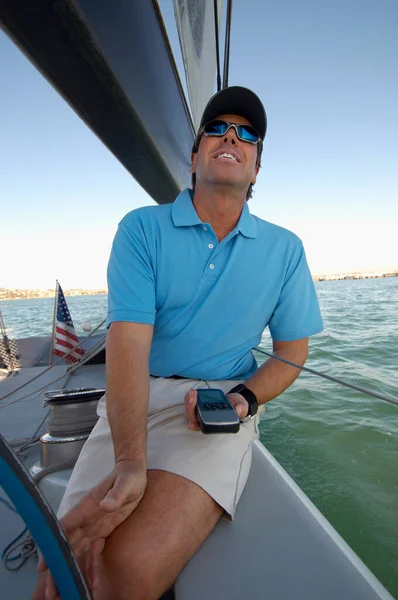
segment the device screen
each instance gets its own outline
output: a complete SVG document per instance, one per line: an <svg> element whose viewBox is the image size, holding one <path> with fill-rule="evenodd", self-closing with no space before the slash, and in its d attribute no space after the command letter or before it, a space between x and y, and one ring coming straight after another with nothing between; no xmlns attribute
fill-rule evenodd
<svg viewBox="0 0 398 600"><path fill-rule="evenodd" d="M227 401L225 396L223 392L219 390L206 390L200 389L200 392L198 389L198 402L200 402L201 408L204 411L227 410L231 411L233 409L230 403Z"/></svg>

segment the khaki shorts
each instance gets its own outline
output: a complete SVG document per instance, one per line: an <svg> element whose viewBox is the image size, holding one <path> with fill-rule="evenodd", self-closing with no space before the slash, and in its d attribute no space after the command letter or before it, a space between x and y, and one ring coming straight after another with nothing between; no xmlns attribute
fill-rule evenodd
<svg viewBox="0 0 398 600"><path fill-rule="evenodd" d="M184 397L190 388L218 388L227 393L239 381L208 381L188 379L156 378L150 377L150 395L148 411L147 460L148 469L164 470L181 476L195 483L205 490L225 511L232 518L248 477L251 463L251 443L258 438L258 416L245 423L241 423L239 432L235 434L217 434L205 435L200 431L192 431L188 429L184 406ZM97 411L100 418L83 448L72 474L57 515L61 517L89 491L110 473L114 465L114 454L112 438L106 414L106 401L104 396L99 402Z"/></svg>

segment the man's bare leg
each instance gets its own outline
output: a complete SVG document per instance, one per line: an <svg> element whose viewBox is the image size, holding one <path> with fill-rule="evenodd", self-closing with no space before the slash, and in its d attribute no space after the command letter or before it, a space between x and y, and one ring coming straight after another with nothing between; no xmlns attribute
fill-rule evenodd
<svg viewBox="0 0 398 600"><path fill-rule="evenodd" d="M100 580L94 594L94 600L156 600L173 585L176 578L184 566L210 533L222 514L222 508L201 488L189 480L165 471L151 470L148 474L148 481L144 497L130 517L115 530L108 540L99 565ZM42 573L31 600L44 600L46 579Z"/></svg>
<svg viewBox="0 0 398 600"><path fill-rule="evenodd" d="M148 472L148 483L143 499L129 518L116 529L107 542L99 564L100 581L94 595L94 600L156 600L171 587L181 570L211 532L223 512L221 507L201 488L189 480L165 471L153 470Z"/></svg>

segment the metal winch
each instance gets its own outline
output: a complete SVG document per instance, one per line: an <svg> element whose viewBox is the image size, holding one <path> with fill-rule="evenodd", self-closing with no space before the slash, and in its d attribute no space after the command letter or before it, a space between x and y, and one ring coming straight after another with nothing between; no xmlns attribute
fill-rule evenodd
<svg viewBox="0 0 398 600"><path fill-rule="evenodd" d="M51 410L50 415L46 422L47 432L41 436L41 450L40 467L46 469L64 463L72 464L76 461L85 442L98 419L97 410L98 401L105 394L105 389L91 388L81 388L72 390L55 390L44 393L45 406L49 406Z"/></svg>

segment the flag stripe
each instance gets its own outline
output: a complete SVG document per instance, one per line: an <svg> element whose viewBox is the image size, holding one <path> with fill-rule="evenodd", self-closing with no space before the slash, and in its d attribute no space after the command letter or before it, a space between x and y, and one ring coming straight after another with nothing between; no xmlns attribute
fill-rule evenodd
<svg viewBox="0 0 398 600"><path fill-rule="evenodd" d="M78 339L75 333L70 331L66 328L63 328L58 325L56 327L56 332L62 335L68 336L69 337L77 342L78 342Z"/></svg>
<svg viewBox="0 0 398 600"><path fill-rule="evenodd" d="M84 350L75 347L75 344L68 343L68 342L58 338L57 337L55 347L61 346L71 350L76 354L84 355Z"/></svg>
<svg viewBox="0 0 398 600"><path fill-rule="evenodd" d="M70 363L77 363L85 355L85 351L77 346L79 344L79 340L76 334L73 323L61 286L58 283L57 307L56 324L54 334L54 354L61 357L65 357L65 362Z"/></svg>
<svg viewBox="0 0 398 600"><path fill-rule="evenodd" d="M70 349L72 349L74 348L76 344L73 344L62 338L58 336L57 335L56 341L56 345L58 345L66 347Z"/></svg>
<svg viewBox="0 0 398 600"><path fill-rule="evenodd" d="M66 353L63 351L58 350L60 349L54 349L54 353L61 357L65 357L65 361L79 362L81 358L80 356L76 356L72 354L66 356Z"/></svg>
<svg viewBox="0 0 398 600"><path fill-rule="evenodd" d="M66 360L64 361L71 363L75 363L79 362L79 359L78 359L71 355L70 355L64 359ZM57 349L54 349L54 354L58 355L56 356L64 357L66 353Z"/></svg>
<svg viewBox="0 0 398 600"><path fill-rule="evenodd" d="M58 334L55 341L62 340L68 343L68 345L69 343L71 348L77 346L79 342L77 341L79 340L74 340L69 337L64 335Z"/></svg>

